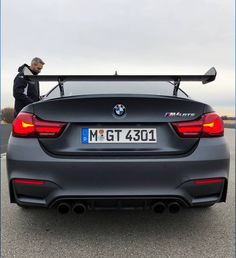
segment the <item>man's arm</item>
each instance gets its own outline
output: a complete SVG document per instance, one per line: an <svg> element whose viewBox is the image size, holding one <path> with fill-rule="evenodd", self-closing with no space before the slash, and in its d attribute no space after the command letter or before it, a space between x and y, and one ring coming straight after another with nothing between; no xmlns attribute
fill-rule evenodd
<svg viewBox="0 0 236 258"><path fill-rule="evenodd" d="M22 77L21 76L17 76L14 81L13 91L13 95L16 99L21 101L25 104L27 105L34 102L33 101L30 97L27 96L27 81Z"/></svg>

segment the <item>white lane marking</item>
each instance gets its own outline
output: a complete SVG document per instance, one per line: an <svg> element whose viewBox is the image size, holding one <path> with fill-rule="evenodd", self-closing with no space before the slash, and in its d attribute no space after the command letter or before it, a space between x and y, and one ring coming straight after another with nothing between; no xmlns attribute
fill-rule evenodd
<svg viewBox="0 0 236 258"><path fill-rule="evenodd" d="M4 158L6 158L6 153L1 153L1 159Z"/></svg>

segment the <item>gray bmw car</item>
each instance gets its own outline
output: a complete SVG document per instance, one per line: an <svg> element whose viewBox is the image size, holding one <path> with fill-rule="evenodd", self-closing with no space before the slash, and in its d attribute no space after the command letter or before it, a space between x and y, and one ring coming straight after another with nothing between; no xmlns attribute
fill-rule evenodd
<svg viewBox="0 0 236 258"><path fill-rule="evenodd" d="M50 81L57 81L56 86L40 101L26 106L14 120L7 153L7 167L9 182L10 201L22 207L37 206L48 208L57 208L60 213L74 212L80 214L87 210L114 209L128 209L152 210L161 214L165 209L175 214L182 207L208 207L216 203L226 201L229 167L229 152L224 136L224 128L222 120L209 105L191 99L180 87L180 82L197 81L207 84L216 78L216 70L212 67L205 75L117 75L55 75L25 76L27 80Z"/></svg>

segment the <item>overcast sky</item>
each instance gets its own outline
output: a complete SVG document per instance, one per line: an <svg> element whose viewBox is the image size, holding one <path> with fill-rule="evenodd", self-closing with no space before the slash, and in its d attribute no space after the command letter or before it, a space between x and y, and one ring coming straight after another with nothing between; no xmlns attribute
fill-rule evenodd
<svg viewBox="0 0 236 258"><path fill-rule="evenodd" d="M216 67L218 74L216 80L212 83L204 85L200 83L185 83L183 88L193 99L209 103L220 114L234 115L234 0L200 0L196 1L182 0L86 0L43 0L39 1L25 0L2 0L2 86L1 93L2 107L14 106L14 99L12 95L13 80L17 73L18 67L24 63L29 63L33 57L38 56L46 62L42 74L113 74L116 69L119 74L203 74L212 66ZM51 85L41 83L41 94L45 93L50 89Z"/></svg>

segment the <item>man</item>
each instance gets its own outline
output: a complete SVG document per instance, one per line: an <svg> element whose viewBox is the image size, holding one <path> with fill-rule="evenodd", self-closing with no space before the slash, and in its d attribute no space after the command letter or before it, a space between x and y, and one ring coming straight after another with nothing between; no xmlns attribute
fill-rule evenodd
<svg viewBox="0 0 236 258"><path fill-rule="evenodd" d="M39 82L37 81L27 81L24 77L24 75L38 75L41 71L45 63L40 58L36 57L31 60L31 65L29 66L25 64L19 67L18 72L19 72L15 78L14 81L13 91L13 95L15 99L14 116L16 117L18 114L22 109L24 107L29 104L40 100L39 86Z"/></svg>

